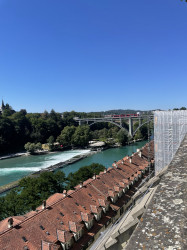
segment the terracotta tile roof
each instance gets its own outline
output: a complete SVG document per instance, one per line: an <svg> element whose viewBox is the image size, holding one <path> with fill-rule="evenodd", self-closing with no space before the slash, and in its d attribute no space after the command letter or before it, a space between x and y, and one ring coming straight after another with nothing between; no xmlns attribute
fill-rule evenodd
<svg viewBox="0 0 187 250"><path fill-rule="evenodd" d="M67 195L70 195L76 191L73 190L68 190Z"/></svg>
<svg viewBox="0 0 187 250"><path fill-rule="evenodd" d="M81 217L84 222L88 222L92 220L93 220L94 217L92 217L94 216L85 212L81 212Z"/></svg>
<svg viewBox="0 0 187 250"><path fill-rule="evenodd" d="M115 198L115 196L117 192L116 192L112 190L108 190L108 192L109 196L113 198L114 196Z"/></svg>
<svg viewBox="0 0 187 250"><path fill-rule="evenodd" d="M115 191L119 193L121 189L120 186L115 185L114 188Z"/></svg>
<svg viewBox="0 0 187 250"><path fill-rule="evenodd" d="M107 206L107 201L104 199L98 199L100 206L105 207Z"/></svg>
<svg viewBox="0 0 187 250"><path fill-rule="evenodd" d="M57 228L57 237L60 242L66 243L66 242L70 241L73 236L73 234L68 231L62 230L58 230Z"/></svg>
<svg viewBox="0 0 187 250"><path fill-rule="evenodd" d="M8 222L11 218L13 221L13 226L15 226L25 219L25 216L16 216L12 217L9 217L1 221L0 222L0 233L9 229L8 226Z"/></svg>
<svg viewBox="0 0 187 250"><path fill-rule="evenodd" d="M88 243L88 241L92 241L94 236L115 214L132 196L136 190L132 187L124 193L120 193L123 195L112 205L110 197L113 197L121 192L124 187L127 187L136 176L141 175L141 171L147 166L147 161L145 156L148 149L146 145L142 150L144 157L140 158L136 152L132 157L130 164L129 158L125 157L120 161L117 162L114 168L110 168L101 174L96 176L92 179L89 179L82 184L77 186L77 190L69 190L66 194L65 190L63 194L58 193L53 195L46 200L46 208L44 210L41 205L38 209L38 212L32 211L22 216L17 216L13 217L13 227L8 230L8 218L0 222L0 246L6 247L3 249L14 249L19 250L28 247L29 250L37 250L42 248L44 250L61 250L60 242L68 242L73 236L72 232L76 233L81 230L83 230L84 234L78 241L74 243L72 249L80 249ZM88 231L85 226L84 222L92 221L94 222L93 227ZM93 214L97 214L101 212L102 216L99 222L96 221ZM102 208L109 206L109 203L111 207L107 213L102 213ZM153 146L150 146L153 153Z"/></svg>
<svg viewBox="0 0 187 250"><path fill-rule="evenodd" d="M38 213L35 211L31 211L27 213L24 215L27 219L28 218Z"/></svg>
<svg viewBox="0 0 187 250"><path fill-rule="evenodd" d="M77 233L78 232L83 228L83 225L80 223L73 221L69 221L69 227L70 231Z"/></svg>
<svg viewBox="0 0 187 250"><path fill-rule="evenodd" d="M84 186L92 182L94 180L90 178L90 179L87 180L83 182L83 184Z"/></svg>
<svg viewBox="0 0 187 250"><path fill-rule="evenodd" d="M46 201L46 205L49 206L54 203L64 198L64 194L60 193L55 193L55 194L50 196Z"/></svg>
<svg viewBox="0 0 187 250"><path fill-rule="evenodd" d="M99 207L95 205L90 205L91 212L95 214L96 214L100 213L102 209Z"/></svg>
<svg viewBox="0 0 187 250"><path fill-rule="evenodd" d="M49 242L43 241L42 242L42 250L59 250L62 248L60 246Z"/></svg>

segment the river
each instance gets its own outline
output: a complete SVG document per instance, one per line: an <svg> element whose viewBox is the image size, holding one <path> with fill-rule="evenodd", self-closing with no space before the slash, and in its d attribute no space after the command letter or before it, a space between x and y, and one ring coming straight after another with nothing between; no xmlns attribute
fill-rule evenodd
<svg viewBox="0 0 187 250"><path fill-rule="evenodd" d="M59 162L62 162L72 158L73 157L78 155L85 154L89 152L89 150L70 150L62 152L41 155L24 156L8 159L0 160L0 187L14 181L18 180L30 174L38 171L42 169L46 168ZM145 145L146 141L140 141L142 142L137 142L131 145L126 146L118 148L113 148L102 151L92 155L77 162L72 164L68 165L62 169L67 176L71 172L75 172L81 167L86 165L90 165L92 163L98 163L102 164L107 168L111 166L113 162L123 158L124 156L129 155L136 151L137 148L140 148Z"/></svg>

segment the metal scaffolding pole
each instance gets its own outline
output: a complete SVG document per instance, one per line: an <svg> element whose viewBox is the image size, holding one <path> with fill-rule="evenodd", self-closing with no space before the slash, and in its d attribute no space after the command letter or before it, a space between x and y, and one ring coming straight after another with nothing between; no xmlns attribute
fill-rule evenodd
<svg viewBox="0 0 187 250"><path fill-rule="evenodd" d="M173 158L182 141L184 137L187 132L187 110L180 110L178 111L155 111L154 114L154 133L155 155L155 171L156 173L160 172L163 168L169 164Z"/></svg>

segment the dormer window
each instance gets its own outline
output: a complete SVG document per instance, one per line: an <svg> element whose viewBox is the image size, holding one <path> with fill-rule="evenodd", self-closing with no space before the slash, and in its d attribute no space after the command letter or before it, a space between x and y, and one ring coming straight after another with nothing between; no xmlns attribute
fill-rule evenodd
<svg viewBox="0 0 187 250"><path fill-rule="evenodd" d="M88 230L90 230L92 228L93 224L93 220L87 222L85 222L85 225Z"/></svg>
<svg viewBox="0 0 187 250"><path fill-rule="evenodd" d="M25 238L23 235L22 240L25 242L27 242L26 236Z"/></svg>
<svg viewBox="0 0 187 250"><path fill-rule="evenodd" d="M95 217L97 221L99 221L101 217L101 212L97 214L94 214Z"/></svg>
<svg viewBox="0 0 187 250"><path fill-rule="evenodd" d="M82 230L78 231L80 232L74 233L73 234L76 242L77 241L78 241L82 235Z"/></svg>
<svg viewBox="0 0 187 250"><path fill-rule="evenodd" d="M40 227L42 230L46 230L45 229L41 224Z"/></svg>

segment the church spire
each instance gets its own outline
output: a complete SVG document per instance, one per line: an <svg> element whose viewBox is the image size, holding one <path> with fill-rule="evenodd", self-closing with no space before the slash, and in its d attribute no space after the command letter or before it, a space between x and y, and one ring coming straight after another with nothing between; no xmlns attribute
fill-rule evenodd
<svg viewBox="0 0 187 250"><path fill-rule="evenodd" d="M2 104L0 108L0 113L2 113L4 111L5 107L3 99L2 100Z"/></svg>
<svg viewBox="0 0 187 250"><path fill-rule="evenodd" d="M5 107L3 99L2 100L2 106L1 107L2 109L5 108Z"/></svg>

